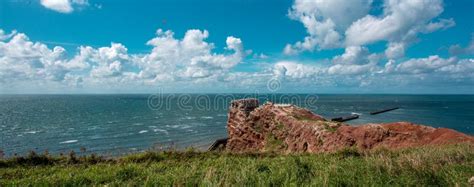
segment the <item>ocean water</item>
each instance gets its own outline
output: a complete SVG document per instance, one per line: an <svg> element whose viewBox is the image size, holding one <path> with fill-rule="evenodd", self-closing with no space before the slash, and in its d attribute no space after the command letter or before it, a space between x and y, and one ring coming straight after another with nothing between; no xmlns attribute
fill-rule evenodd
<svg viewBox="0 0 474 187"><path fill-rule="evenodd" d="M86 149L85 153L96 153L104 155L114 155L151 149L158 149L170 147L180 149L192 146L203 150L216 139L226 137L227 133L226 125L228 104L230 100L249 97L257 97L261 102L270 101L277 103L291 103L308 108L314 112L328 118L343 116L356 113L361 115L359 119L348 122L353 125L388 122L406 121L438 127L451 128L467 134L474 134L474 95L363 95L271 94L264 95L246 94L228 94L224 95L210 94L164 94L160 95L0 95L0 149L8 156L15 154L25 154L31 150L39 152L47 151L53 154L66 153L72 150L79 153L82 147ZM377 115L370 115L369 112L392 107L400 107L400 109Z"/></svg>

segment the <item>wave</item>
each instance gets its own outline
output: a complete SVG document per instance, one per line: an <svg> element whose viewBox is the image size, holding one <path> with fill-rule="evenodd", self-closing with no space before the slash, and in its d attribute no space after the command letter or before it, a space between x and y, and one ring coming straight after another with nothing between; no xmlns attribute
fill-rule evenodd
<svg viewBox="0 0 474 187"><path fill-rule="evenodd" d="M68 140L66 141L60 142L60 144L64 144L75 143L79 141L77 140Z"/></svg>
<svg viewBox="0 0 474 187"><path fill-rule="evenodd" d="M161 132L166 134L167 135L170 133L166 130L162 129L153 129L154 132Z"/></svg>
<svg viewBox="0 0 474 187"><path fill-rule="evenodd" d="M147 133L149 131L147 130L143 130L139 131L139 134Z"/></svg>
<svg viewBox="0 0 474 187"><path fill-rule="evenodd" d="M192 120L197 118L193 116L186 116L181 118L181 119Z"/></svg>
<svg viewBox="0 0 474 187"><path fill-rule="evenodd" d="M185 129L192 128L192 126L188 125L166 125L166 127L170 128L179 129L177 128L181 129Z"/></svg>

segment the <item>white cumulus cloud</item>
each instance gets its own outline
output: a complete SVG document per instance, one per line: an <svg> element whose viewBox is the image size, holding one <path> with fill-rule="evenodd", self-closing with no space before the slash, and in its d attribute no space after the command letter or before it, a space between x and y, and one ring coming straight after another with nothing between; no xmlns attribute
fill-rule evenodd
<svg viewBox="0 0 474 187"><path fill-rule="evenodd" d="M471 39L469 43L465 48L461 47L462 46L458 44L451 46L450 45L449 51L451 55L474 55L474 32L471 37Z"/></svg>
<svg viewBox="0 0 474 187"><path fill-rule="evenodd" d="M385 0L383 14L379 16L372 15L368 15L354 22L345 32L345 42L346 46L371 44L380 41L385 41L389 42L386 52L387 58L398 58L403 57L407 46L415 40L418 33L429 33L437 30L444 29L454 26L455 24L454 19L441 19L438 21L433 21L433 19L439 16L444 10L442 0Z"/></svg>
<svg viewBox="0 0 474 187"><path fill-rule="evenodd" d="M389 42L386 51L385 49L385 54L387 58L392 59L397 59L403 57L405 54L406 48L406 44L403 42Z"/></svg>
<svg viewBox="0 0 474 187"><path fill-rule="evenodd" d="M23 84L39 85L50 84L69 85L101 88L114 87L122 88L126 85L140 86L145 84L152 85L159 82L169 84L178 81L192 82L225 80L231 69L241 62L246 55L242 40L230 35L225 41L227 45L225 53L220 54L213 52L214 44L204 41L209 35L208 31L194 30L188 30L182 39L174 38L174 33L170 31L157 30L157 35L146 43L154 48L148 53L129 54L127 47L119 43L113 43L109 46L96 48L88 46L80 46L75 54L67 56L67 51L59 46L49 48L46 44L31 41L25 34L13 32L9 35L0 29L0 69L0 83L11 86Z"/></svg>
<svg viewBox="0 0 474 187"><path fill-rule="evenodd" d="M88 0L41 0L40 2L43 7L62 13L70 13L74 11L73 5L74 6L85 6L89 5Z"/></svg>
<svg viewBox="0 0 474 187"><path fill-rule="evenodd" d="M366 47L356 46L350 46L346 48L345 47L345 52L341 55L335 56L333 59L334 63L341 64L365 64L369 62L369 52L367 48Z"/></svg>
<svg viewBox="0 0 474 187"><path fill-rule="evenodd" d="M436 55L432 56L430 56L426 58L422 58L410 59L397 65L395 70L402 73L409 73L416 74L427 73L431 73L441 68L455 64L458 60L457 59L453 57L448 59L442 58Z"/></svg>
<svg viewBox="0 0 474 187"><path fill-rule="evenodd" d="M304 51L311 51L315 49L323 49L336 48L341 46L343 37L341 34L354 21L366 15L370 8L372 0L353 0L349 1L345 0L296 0L293 5L289 13L290 18L302 22L307 31L308 35L303 41L300 41L294 44L287 44L284 50L284 53L289 54L295 54Z"/></svg>
<svg viewBox="0 0 474 187"><path fill-rule="evenodd" d="M195 78L199 78L218 77L225 73L242 61L244 54L244 49L242 41L238 38L231 36L226 38L227 49L234 52L231 54L216 54L211 52L214 48L214 44L204 41L209 35L208 31L194 30L188 30L182 40L176 39L172 31L164 31L159 29L156 37L147 42L147 44L153 46L152 52L143 56L138 62L139 65L142 69L139 75L145 78L151 78L155 81L162 81L179 80Z"/></svg>
<svg viewBox="0 0 474 187"><path fill-rule="evenodd" d="M349 1L341 0L296 0L289 12L289 18L302 22L308 34L304 39L293 44L287 44L284 48L283 52L288 55L293 55L304 51L308 51L338 48L356 46L362 46L381 41L388 42L385 54L389 58L397 59L403 57L408 46L415 41L418 33L428 33L455 26L453 18L447 19L442 18L435 20L444 10L443 4L442 0L383 0L383 11L378 15L372 15L368 13L375 7L372 7L372 0L353 0Z"/></svg>

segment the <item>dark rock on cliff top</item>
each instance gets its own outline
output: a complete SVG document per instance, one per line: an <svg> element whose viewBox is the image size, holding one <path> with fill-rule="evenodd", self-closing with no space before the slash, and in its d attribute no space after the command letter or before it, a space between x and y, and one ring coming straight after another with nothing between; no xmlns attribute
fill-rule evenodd
<svg viewBox="0 0 474 187"><path fill-rule="evenodd" d="M343 123L329 121L318 115L314 114L310 111L293 105L284 105L274 104L269 102L259 106L258 100L254 99L243 99L233 101L229 109L228 122L228 141L226 147L227 150L235 152L273 151L286 152L330 152L354 146L360 149L372 149L377 147L398 148L466 142L474 144L474 137L460 133L451 129L441 128L436 128L404 122L391 123L385 124L369 124L358 126L350 126Z"/></svg>

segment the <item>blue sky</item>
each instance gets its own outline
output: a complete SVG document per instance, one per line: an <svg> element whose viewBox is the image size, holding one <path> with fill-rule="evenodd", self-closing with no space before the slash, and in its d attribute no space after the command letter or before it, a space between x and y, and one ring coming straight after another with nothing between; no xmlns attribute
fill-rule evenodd
<svg viewBox="0 0 474 187"><path fill-rule="evenodd" d="M474 16L471 12L474 8L474 0L443 1L437 0L374 0L290 1L236 0L224 1L212 0L160 1L40 0L5 0L0 3L0 93L146 93L161 90L165 92L279 92L344 93L449 93L459 94L474 93ZM278 90L268 89L269 82L279 82Z"/></svg>

